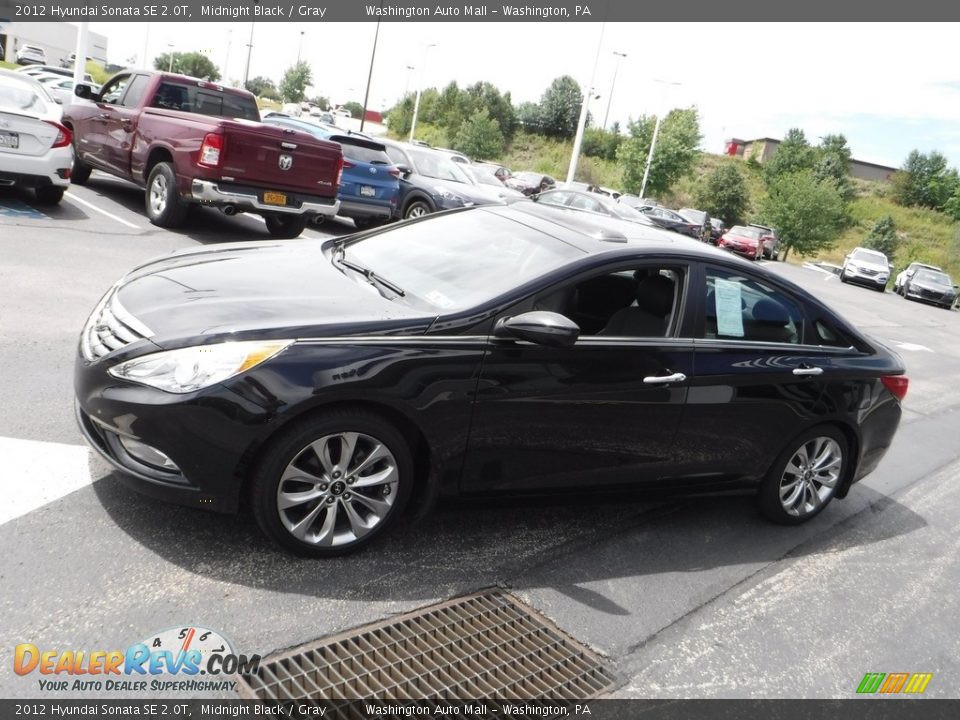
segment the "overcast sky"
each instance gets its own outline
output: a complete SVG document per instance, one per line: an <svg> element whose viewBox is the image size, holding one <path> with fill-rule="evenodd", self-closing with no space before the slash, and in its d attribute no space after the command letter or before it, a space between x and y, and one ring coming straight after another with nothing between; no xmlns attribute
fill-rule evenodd
<svg viewBox="0 0 960 720"><path fill-rule="evenodd" d="M960 66L956 59L956 24L916 24L606 23L382 23L370 95L372 109L384 109L418 83L441 86L454 79L462 86L483 79L511 92L514 102L537 99L553 78L568 73L584 86L589 82L599 44L592 115L601 123L610 97L616 51L628 54L620 65L610 113L611 122L669 107L696 105L700 110L703 149L721 153L725 138L781 137L789 127L800 126L814 143L823 133L845 133L857 159L899 166L911 149L940 150L960 167ZM294 63L303 30L303 58L312 64L316 92L338 103L355 99L362 102L376 24L264 22L255 24L250 76L265 75L278 81L285 68ZM170 43L177 51L206 50L228 80L243 78L251 22L197 23L91 23L91 31L107 35L111 62L140 61L149 34L148 58L167 51ZM667 89L653 80L681 83Z"/></svg>

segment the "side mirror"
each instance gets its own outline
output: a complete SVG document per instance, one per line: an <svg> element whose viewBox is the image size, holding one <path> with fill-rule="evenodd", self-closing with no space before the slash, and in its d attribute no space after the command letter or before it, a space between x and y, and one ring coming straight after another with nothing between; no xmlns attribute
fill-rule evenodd
<svg viewBox="0 0 960 720"><path fill-rule="evenodd" d="M580 329L578 325L563 315L547 311L532 311L515 316L504 318L498 321L494 329L494 335L499 338L516 339L550 347L569 348L575 344L579 336Z"/></svg>
<svg viewBox="0 0 960 720"><path fill-rule="evenodd" d="M77 83L74 88L74 95L82 99L91 99L93 96L92 88L88 85L83 83Z"/></svg>
<svg viewBox="0 0 960 720"><path fill-rule="evenodd" d="M397 164L396 166L399 171L405 180L412 172L412 168L405 164Z"/></svg>

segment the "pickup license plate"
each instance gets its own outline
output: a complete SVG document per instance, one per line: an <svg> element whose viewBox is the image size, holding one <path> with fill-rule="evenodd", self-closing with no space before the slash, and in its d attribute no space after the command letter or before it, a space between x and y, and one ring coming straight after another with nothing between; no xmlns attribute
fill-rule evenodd
<svg viewBox="0 0 960 720"><path fill-rule="evenodd" d="M366 197L376 197L376 191L374 187L368 186L360 186L360 195Z"/></svg>
<svg viewBox="0 0 960 720"><path fill-rule="evenodd" d="M286 194L278 192L264 192L263 197L263 201L265 204L283 206L287 204L287 198Z"/></svg>
<svg viewBox="0 0 960 720"><path fill-rule="evenodd" d="M19 137L18 133L8 132L0 132L0 147L13 149L17 149L19 146Z"/></svg>

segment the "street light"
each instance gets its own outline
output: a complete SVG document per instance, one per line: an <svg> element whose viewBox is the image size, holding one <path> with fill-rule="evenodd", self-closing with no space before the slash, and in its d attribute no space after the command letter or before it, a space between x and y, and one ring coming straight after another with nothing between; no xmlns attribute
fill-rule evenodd
<svg viewBox="0 0 960 720"><path fill-rule="evenodd" d="M610 92L608 97L608 101L603 124L603 129L606 129L612 102L619 66L621 59L628 57L625 53L614 51L613 53L616 57L615 68L612 79Z"/></svg>
<svg viewBox="0 0 960 720"><path fill-rule="evenodd" d="M423 62L421 66L421 75L419 79L413 114L409 138L409 142L413 143L422 91L423 82L426 72L427 57L429 49L436 46L436 44L425 44L424 51Z"/></svg>
<svg viewBox="0 0 960 720"><path fill-rule="evenodd" d="M250 37L247 45L248 49L243 81L243 86L245 89L249 78L249 74L253 42L255 22L251 22L250 31Z"/></svg>
<svg viewBox="0 0 960 720"><path fill-rule="evenodd" d="M173 49L175 44L169 43L167 44L168 50L168 73L172 73L172 68L174 52Z"/></svg>
<svg viewBox="0 0 960 720"><path fill-rule="evenodd" d="M298 47L297 60L297 64L299 64L301 60L301 56L303 40L304 39L305 31L300 31L300 38Z"/></svg>
<svg viewBox="0 0 960 720"><path fill-rule="evenodd" d="M594 87L594 80L605 33L606 21L602 22L597 44L597 48L589 82L583 97L580 114L566 179L568 185L573 182L579 161L579 156L588 116L588 106Z"/></svg>
<svg viewBox="0 0 960 720"><path fill-rule="evenodd" d="M666 102L667 91L670 86L678 86L682 84L678 82L668 82L660 80L654 80L654 82L661 84L663 88L660 110L657 115L653 134L640 190L640 198L645 197L645 190L647 183L661 123L661 117L663 113Z"/></svg>
<svg viewBox="0 0 960 720"><path fill-rule="evenodd" d="M379 34L380 24L380 20L377 20L376 27L375 36L372 49L368 75L363 104L363 109L360 126L360 132L364 130L366 116L369 98L370 88Z"/></svg>
<svg viewBox="0 0 960 720"><path fill-rule="evenodd" d="M409 85L412 73L415 69L415 66L407 65L406 68L408 72L407 73L405 88L403 96L404 100L409 91Z"/></svg>
<svg viewBox="0 0 960 720"><path fill-rule="evenodd" d="M228 74L228 70L232 40L232 30L228 28L228 35L226 47L226 53L223 68L223 73L224 81L227 82Z"/></svg>

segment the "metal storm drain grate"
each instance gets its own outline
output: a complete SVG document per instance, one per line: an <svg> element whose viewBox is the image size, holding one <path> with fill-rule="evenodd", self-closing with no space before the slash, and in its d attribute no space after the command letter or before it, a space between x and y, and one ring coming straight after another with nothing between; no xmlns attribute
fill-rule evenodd
<svg viewBox="0 0 960 720"><path fill-rule="evenodd" d="M310 644L282 654L264 658L255 674L243 676L238 686L241 696L269 701L422 700L528 700L593 698L611 685L612 678L595 655L515 599L500 591L489 591L451 600Z"/></svg>

